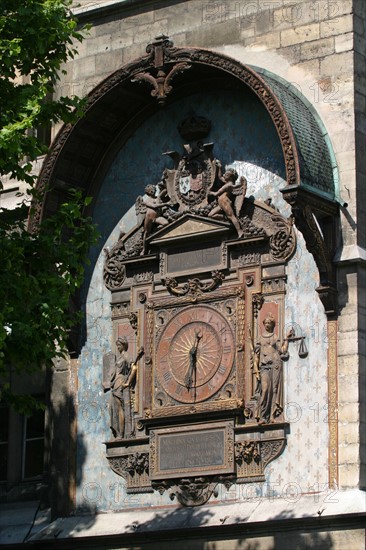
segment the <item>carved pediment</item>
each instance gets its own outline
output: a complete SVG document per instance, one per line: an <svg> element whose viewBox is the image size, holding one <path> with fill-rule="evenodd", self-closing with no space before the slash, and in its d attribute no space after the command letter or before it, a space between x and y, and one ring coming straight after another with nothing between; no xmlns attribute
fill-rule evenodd
<svg viewBox="0 0 366 550"><path fill-rule="evenodd" d="M178 220L154 233L153 238L150 242L150 245L167 243L171 241L175 242L188 237L190 239L202 239L203 234L210 236L221 234L227 234L231 227L229 223L217 220L209 219L190 214L186 214Z"/></svg>

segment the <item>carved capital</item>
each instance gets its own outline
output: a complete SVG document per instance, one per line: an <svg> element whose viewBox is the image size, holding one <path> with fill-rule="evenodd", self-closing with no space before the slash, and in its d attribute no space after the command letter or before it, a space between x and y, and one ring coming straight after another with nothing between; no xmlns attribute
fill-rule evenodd
<svg viewBox="0 0 366 550"><path fill-rule="evenodd" d="M133 477L136 475L140 476L149 473L149 454L145 452L138 452L122 456L118 457L108 457L108 461L110 466L113 471L119 475L127 480L129 476Z"/></svg>
<svg viewBox="0 0 366 550"><path fill-rule="evenodd" d="M286 441L284 436L280 439L260 439L240 441L235 443L235 461L237 465L237 483L243 483L257 481L264 481L265 477L264 471L266 466L273 460L279 456L284 449ZM270 436L269 432L266 437Z"/></svg>
<svg viewBox="0 0 366 550"><path fill-rule="evenodd" d="M249 464L253 461L258 463L261 461L260 446L259 442L251 441L246 441L242 442L235 443L235 458L237 463L241 464L243 461Z"/></svg>

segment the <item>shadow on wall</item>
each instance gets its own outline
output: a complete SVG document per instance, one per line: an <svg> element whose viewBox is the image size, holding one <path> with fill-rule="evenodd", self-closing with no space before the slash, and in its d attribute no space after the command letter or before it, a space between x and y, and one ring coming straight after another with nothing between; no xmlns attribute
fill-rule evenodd
<svg viewBox="0 0 366 550"><path fill-rule="evenodd" d="M68 362L60 360L48 374L49 400L49 415L46 427L47 457L49 477L48 484L48 494L45 500L51 506L51 520L75 514L75 496L78 480L76 473L76 452L79 445L82 469L85 460L87 451L83 439L77 436L77 419L75 397L70 391L71 370ZM88 517L84 526L81 518L79 525L80 530L90 527L94 520ZM83 512L94 516L96 510L92 504Z"/></svg>
<svg viewBox="0 0 366 550"><path fill-rule="evenodd" d="M233 550L330 550L334 548L332 531L328 528L313 530L300 527L292 513L281 513L262 523L246 523L249 517L228 517L220 518L221 526L209 527L210 519L215 514L206 508L180 508L173 511L158 514L150 520L141 524L138 520L127 526L128 531L134 534L134 545L125 544L123 548L146 548L160 550L169 550L174 547L174 550ZM187 530L188 533L176 532L181 529ZM107 545L103 548L110 548L115 547Z"/></svg>

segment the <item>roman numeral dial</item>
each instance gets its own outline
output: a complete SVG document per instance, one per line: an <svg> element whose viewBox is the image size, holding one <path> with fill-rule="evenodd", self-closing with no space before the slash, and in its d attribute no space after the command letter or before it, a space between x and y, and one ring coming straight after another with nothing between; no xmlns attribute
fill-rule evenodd
<svg viewBox="0 0 366 550"><path fill-rule="evenodd" d="M192 403L207 400L219 391L229 375L234 361L235 349L233 333L227 320L213 307L196 305L188 307L182 310L170 320L162 333L156 348L156 375L161 385L170 396L181 403Z"/></svg>

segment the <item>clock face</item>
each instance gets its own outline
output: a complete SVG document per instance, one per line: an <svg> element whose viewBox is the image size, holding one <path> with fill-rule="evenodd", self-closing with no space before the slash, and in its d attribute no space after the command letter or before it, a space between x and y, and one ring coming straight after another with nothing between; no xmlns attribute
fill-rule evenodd
<svg viewBox="0 0 366 550"><path fill-rule="evenodd" d="M176 400L183 403L193 403L205 400L214 395L221 387L228 377L232 367L235 353L235 345L233 335L229 324L223 316L210 306L190 306L181 311L172 319L168 323L162 333L157 346L156 359L156 375L161 385L167 393Z"/></svg>

